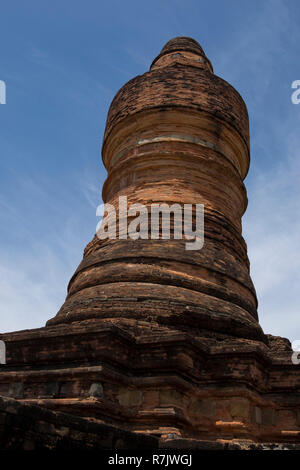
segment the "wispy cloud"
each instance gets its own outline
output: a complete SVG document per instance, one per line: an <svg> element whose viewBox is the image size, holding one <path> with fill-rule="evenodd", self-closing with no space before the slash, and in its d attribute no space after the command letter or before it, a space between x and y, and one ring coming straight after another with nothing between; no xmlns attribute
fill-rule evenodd
<svg viewBox="0 0 300 470"><path fill-rule="evenodd" d="M290 57L286 50L293 50L300 37L299 29L289 2L278 0L272 1L261 2L257 11L251 10L249 15L244 20L243 28L237 28L230 39L232 42L226 50L216 51L214 62L216 73L224 78L238 88L245 100L248 108L251 126L251 160L250 173L246 180L249 201L249 205L243 221L243 233L248 244L251 272L258 296L260 321L266 333L284 336L294 339L300 338L300 325L298 321L300 310L299 290L300 282L300 255L298 250L300 227L299 207L300 203L300 106L291 105L291 81L299 77L290 77Z"/></svg>
<svg viewBox="0 0 300 470"><path fill-rule="evenodd" d="M300 138L293 133L286 136L286 144L282 160L266 171L255 170L248 187L249 205L244 221L244 231L248 245L251 265L251 273L258 293L259 303L260 321L266 332L289 337L292 340L300 338L300 326L299 322L300 306L299 292L300 280L300 254L299 250L300 226ZM297 124L300 126L300 116Z"/></svg>
<svg viewBox="0 0 300 470"><path fill-rule="evenodd" d="M289 75L295 70L300 33L297 17L297 1L271 0L247 2L220 2L217 9L214 2L189 0L187 5L176 0L163 5L157 1L146 6L135 2L117 11L109 3L105 8L106 18L117 20L118 30L112 28L110 20L100 28L93 14L85 10L87 25L84 29L81 9L76 12L76 5L72 6L73 16L62 11L61 28L57 27L57 41L53 41L52 23L42 14L33 35L27 26L33 22L21 21L18 42L15 33L5 42L5 26L1 31L2 44L13 45L12 50L7 46L6 58L1 54L3 79L9 80L9 94L15 89L15 108L5 107L6 115L1 130L1 170L2 175L0 193L0 331L42 326L59 308L65 297L68 280L79 262L85 244L92 238L96 222L95 208L100 202L102 180L88 168L84 171L82 161L88 165L89 155L77 153L74 166L63 182L61 176L65 162L53 158L53 165L48 164L59 147L52 145L52 136L60 135L63 129L69 129L69 139L74 138L79 149L82 141L89 138L89 129L97 118L104 125L107 108L117 87L136 73L145 72L165 40L180 34L192 35L209 46L213 54L208 53L217 74L233 84L244 97L249 111L251 126L251 168L246 181L249 199L249 207L244 218L244 235L248 244L252 276L258 293L260 319L265 331L300 340L299 313L299 206L300 202L299 177L300 165L299 148L300 106L290 104L290 83L300 77ZM45 146L50 148L44 158L47 169L43 174L34 174L32 170L41 160ZM65 55L66 26L69 28L72 46ZM69 155L75 150L68 144L59 155ZM40 121L50 133L39 135ZM71 120L73 116L86 116L87 125L83 128L84 119ZM31 162L26 174L24 160ZM22 166L13 173L13 164ZM103 47L101 58L98 53L101 43ZM103 14L103 6L99 4L99 13ZM74 22L74 15L78 17L78 24ZM48 168L53 175L46 176Z"/></svg>
<svg viewBox="0 0 300 470"><path fill-rule="evenodd" d="M74 180L72 193L56 186L54 182L40 175L24 175L16 179L19 193L23 196L22 204L16 204L13 192L6 194L8 201L0 193L0 202L6 210L1 212L1 221L2 235L7 241L0 246L0 332L10 331L43 326L47 320L55 315L65 298L68 281L81 260L83 250L85 245L93 236L96 223L95 208L89 209L85 194L94 194L94 175L88 176L88 170L83 179L76 180L76 174L70 174L70 180ZM59 207L57 205L57 194L61 196ZM38 205L34 204L33 200L40 201Z"/></svg>
<svg viewBox="0 0 300 470"><path fill-rule="evenodd" d="M1 321L0 332L19 330L43 326L47 320L55 315L66 294L66 286L70 270L70 266L65 264L65 260L55 254L53 247L40 246L35 255L31 252L27 254L19 253L16 257L12 253L5 258L1 252L0 277L0 307Z"/></svg>

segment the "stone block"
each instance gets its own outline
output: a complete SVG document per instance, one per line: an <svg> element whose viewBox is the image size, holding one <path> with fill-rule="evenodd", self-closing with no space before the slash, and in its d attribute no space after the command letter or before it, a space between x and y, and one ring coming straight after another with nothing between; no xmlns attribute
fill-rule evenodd
<svg viewBox="0 0 300 470"><path fill-rule="evenodd" d="M249 415L249 405L248 401L244 400L234 399L234 400L230 402L230 413L233 418L238 417L242 417L247 418Z"/></svg>
<svg viewBox="0 0 300 470"><path fill-rule="evenodd" d="M53 397L58 397L60 392L60 383L58 382L47 382L44 387L44 394L47 396Z"/></svg>
<svg viewBox="0 0 300 470"><path fill-rule="evenodd" d="M23 450L27 451L31 451L35 450L35 442L32 440L27 439L25 440L24 441L23 446Z"/></svg>
<svg viewBox="0 0 300 470"><path fill-rule="evenodd" d="M103 398L103 388L102 384L98 382L99 383L94 383L90 386L88 394L89 397L99 398Z"/></svg>
<svg viewBox="0 0 300 470"><path fill-rule="evenodd" d="M145 408L154 408L158 406L159 406L159 391L153 390L149 390L151 391L145 391L144 394L143 404Z"/></svg>
<svg viewBox="0 0 300 470"><path fill-rule="evenodd" d="M169 390L161 390L159 393L159 399L160 405L169 405L167 406L183 404L182 403L182 394L175 390L173 390L167 389Z"/></svg>
<svg viewBox="0 0 300 470"><path fill-rule="evenodd" d="M253 412L253 422L256 424L262 424L262 412L261 408L257 407L254 407Z"/></svg>
<svg viewBox="0 0 300 470"><path fill-rule="evenodd" d="M275 409L271 408L263 408L262 411L262 424L267 426L274 425L276 424L277 418L277 414Z"/></svg>
<svg viewBox="0 0 300 470"><path fill-rule="evenodd" d="M202 400L197 398L193 398L190 403L189 407L189 411L194 414L198 414L205 417L214 417L216 413L216 404L214 400L208 399L204 399Z"/></svg>
<svg viewBox="0 0 300 470"><path fill-rule="evenodd" d="M4 425L5 423L6 415L4 413L0 413L0 426Z"/></svg>
<svg viewBox="0 0 300 470"><path fill-rule="evenodd" d="M137 390L121 389L117 397L120 404L122 406L126 407L137 406L141 405L142 401L142 397L143 395L141 391Z"/></svg>
<svg viewBox="0 0 300 470"><path fill-rule="evenodd" d="M16 398L23 398L24 394L24 387L23 383L19 382L13 382L15 383L11 383L9 389L9 397Z"/></svg>

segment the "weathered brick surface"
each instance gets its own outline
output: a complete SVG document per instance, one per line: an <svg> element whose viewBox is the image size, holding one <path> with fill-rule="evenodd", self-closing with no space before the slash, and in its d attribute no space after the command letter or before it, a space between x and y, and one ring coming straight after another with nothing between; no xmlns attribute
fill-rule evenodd
<svg viewBox="0 0 300 470"><path fill-rule="evenodd" d="M185 240L115 240L101 241L96 237L86 248L83 260L70 282L66 301L56 316L48 322L48 326L96 318L101 319L132 318L143 320L148 318L161 324L177 324L193 330L195 326L224 333L229 331L235 336L265 340L257 319L257 298L250 276L246 245L241 234L241 218L247 206L247 197L243 181L249 165L249 139L247 110L241 97L229 84L214 76L201 47L188 39L168 43L152 66L150 72L129 82L117 93L109 111L103 145L103 160L109 172L103 190L103 200L118 208L119 196L127 196L128 204L141 203L147 206L153 203L205 204L205 245L199 252L186 252ZM195 66L195 57L202 60ZM172 54L179 47L178 54Z"/></svg>
<svg viewBox="0 0 300 470"><path fill-rule="evenodd" d="M198 68L179 64L152 70L131 80L118 92L113 101L108 114L104 143L105 149L106 140L113 127L129 116L155 107L158 115L169 107L188 107L191 111L196 110L200 112L212 113L217 119L223 120L238 131L244 140L249 144L249 130L247 110L243 100L235 89L221 78L217 76Z"/></svg>
<svg viewBox="0 0 300 470"><path fill-rule="evenodd" d="M125 430L118 429L108 425L94 422L67 414L48 410L35 405L21 405L18 401L0 396L0 450L93 450L154 449L158 448L158 441L153 437L141 434L131 433Z"/></svg>

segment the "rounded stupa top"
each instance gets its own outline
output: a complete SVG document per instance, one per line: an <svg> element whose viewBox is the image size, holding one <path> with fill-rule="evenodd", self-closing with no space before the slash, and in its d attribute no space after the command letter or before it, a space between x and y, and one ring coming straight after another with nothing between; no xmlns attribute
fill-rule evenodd
<svg viewBox="0 0 300 470"><path fill-rule="evenodd" d="M160 53L154 60L151 65L150 69L154 68L163 67L170 65L173 63L181 63L187 65L191 65L199 67L207 70L213 72L212 66L199 43L195 39L188 37L175 37L167 42L162 49Z"/></svg>
<svg viewBox="0 0 300 470"><path fill-rule="evenodd" d="M199 43L194 39L189 37L176 37L168 41L162 49L160 55L166 54L175 51L189 51L200 54L201 55L205 55L203 50Z"/></svg>
<svg viewBox="0 0 300 470"><path fill-rule="evenodd" d="M120 132L128 130L132 122L136 124L135 133L138 125L143 121L142 116L151 115L148 123L162 122L166 117L166 111L173 112L181 110L181 119L185 112L187 119L199 117L204 120L210 119L212 127L219 129L221 125L226 135L229 129L239 135L233 142L239 141L243 148L238 170L244 179L248 170L249 160L249 126L247 109L243 100L236 90L227 82L214 74L209 60L196 40L186 37L177 37L167 42L153 62L149 71L132 79L121 88L114 98L109 110L102 147L104 163L108 168L115 163L111 159L111 150L106 150L112 146L117 146L120 138L115 136ZM198 137L205 141L207 136L197 133ZM232 139L228 137L226 142L229 146ZM174 123L174 130L178 127ZM237 150L232 151L236 154Z"/></svg>

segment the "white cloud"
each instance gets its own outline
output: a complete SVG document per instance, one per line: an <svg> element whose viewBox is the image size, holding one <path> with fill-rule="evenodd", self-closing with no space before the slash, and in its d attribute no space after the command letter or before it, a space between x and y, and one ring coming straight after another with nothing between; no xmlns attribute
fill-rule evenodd
<svg viewBox="0 0 300 470"><path fill-rule="evenodd" d="M246 9L239 27L234 28L232 34L224 39L224 48L215 40L216 53L212 60L217 74L234 84L245 96L251 119L253 123L251 139L252 147L252 163L247 184L249 200L249 207L244 219L244 235L248 244L252 277L258 294L260 320L265 332L288 337L292 340L300 339L299 310L299 271L300 263L299 244L300 222L299 218L300 190L299 178L300 162L300 140L298 136L300 124L300 106L292 105L290 99L291 89L286 90L286 106L282 110L275 104L285 99L282 84L287 77L292 54L286 54L289 49L296 51L299 37L299 29L288 1L264 1L257 10ZM14 196L17 189L7 190L5 197L0 194L0 207L4 208L0 226L5 236L0 251L0 332L42 326L46 320L55 315L64 299L68 282L81 258L83 248L93 235L93 230L96 223L95 208L99 204L101 183L97 175L78 175L68 186L68 194L51 180L27 179L24 174L18 179L16 174L14 179L20 197ZM76 99L84 105L96 106L94 89L98 89L103 103L111 96L112 90L99 84L99 77L86 77L85 72L79 71L82 78L82 87L69 87L68 95L71 100ZM69 74L64 65L54 62L49 54L34 48L29 52L29 59L50 68L54 68L58 76L68 83ZM142 48L133 49L130 44L123 49L134 62L148 69L151 60ZM13 241L8 239L16 231ZM291 76L291 82L300 76ZM172 21L175 25L176 13Z"/></svg>
<svg viewBox="0 0 300 470"><path fill-rule="evenodd" d="M247 18L243 18L243 26L235 29L232 35L227 38L226 49L218 48L212 58L216 73L238 88L246 102L250 116L251 154L251 162L249 175L246 181L249 201L249 206L243 220L243 233L248 245L251 273L258 294L260 322L265 332L287 337L292 340L300 338L300 325L299 321L300 305L299 295L300 285L300 234L300 217L299 213L300 197L300 106L291 105L291 82L297 78L297 68L291 60L292 52L300 38L300 33L292 7L288 2L277 0L261 2L260 8L248 11Z"/></svg>
<svg viewBox="0 0 300 470"><path fill-rule="evenodd" d="M1 332L13 331L38 327L43 326L47 320L55 315L66 294L66 287L70 270L70 266L65 266L62 260L53 251L39 251L36 257L28 255L26 256L10 257L5 260L2 259L0 267L0 294Z"/></svg>
<svg viewBox="0 0 300 470"><path fill-rule="evenodd" d="M54 181L40 175L16 177L17 195L13 188L0 196L0 203L6 210L1 212L1 226L5 241L0 247L0 333L44 326L47 320L55 315L65 299L68 283L82 257L83 249L93 236L96 224L95 207L91 209L85 198L90 192L94 193L94 179L98 175L89 175L86 170L84 181L78 180L73 174L69 174L69 182L73 189L55 186Z"/></svg>
<svg viewBox="0 0 300 470"><path fill-rule="evenodd" d="M286 152L281 161L264 171L255 171L248 188L249 206L244 219L244 232L248 245L252 277L258 294L260 321L266 333L288 337L292 340L300 338L300 325L299 321L300 305L299 291L300 287L300 253L299 249L300 229L300 139L293 134L290 138L286 135Z"/></svg>

